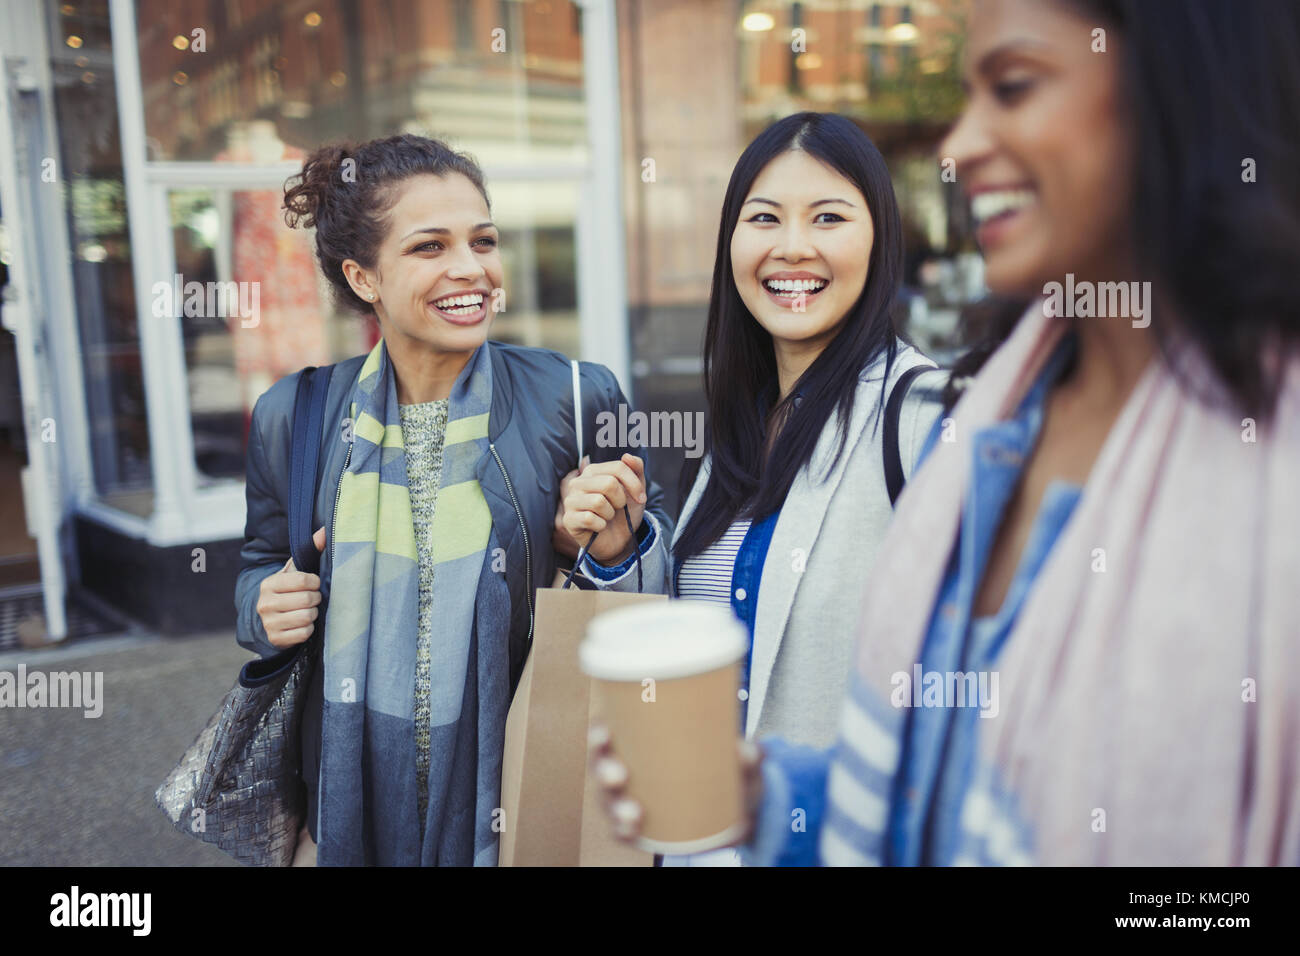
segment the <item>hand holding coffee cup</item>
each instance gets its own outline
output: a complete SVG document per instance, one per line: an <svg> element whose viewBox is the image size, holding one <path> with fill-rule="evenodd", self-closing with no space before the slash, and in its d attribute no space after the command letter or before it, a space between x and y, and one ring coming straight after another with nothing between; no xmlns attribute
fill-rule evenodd
<svg viewBox="0 0 1300 956"><path fill-rule="evenodd" d="M620 841L631 844L639 838L644 811L640 803L626 795L627 769L616 754L608 727L600 723L593 723L588 733L589 770L597 781L606 814L610 821L615 835ZM763 756L761 746L744 738L736 741L743 778L746 810L746 831L734 842L743 844L751 838L762 797L761 763Z"/></svg>
<svg viewBox="0 0 1300 956"><path fill-rule="evenodd" d="M593 618L580 651L581 668L593 679L593 697L600 726L593 740L603 762L597 776L607 794L621 793L609 803L620 830L644 850L657 853L694 853L742 842L752 828L745 767L757 761L741 759L744 748L737 748L739 668L748 646L744 627L728 609L691 600L635 606ZM611 738L619 741L619 760L609 752Z"/></svg>

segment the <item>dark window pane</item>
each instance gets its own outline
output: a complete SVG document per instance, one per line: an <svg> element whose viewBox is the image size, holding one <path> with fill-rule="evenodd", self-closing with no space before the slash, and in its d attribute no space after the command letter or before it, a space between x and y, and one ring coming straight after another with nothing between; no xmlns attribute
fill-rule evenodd
<svg viewBox="0 0 1300 956"><path fill-rule="evenodd" d="M107 1L70 4L48 3L51 68L55 85L55 109L60 142L59 175L64 191L72 249L74 293L80 330L95 487L104 496L134 495L151 487L150 451L120 143Z"/></svg>

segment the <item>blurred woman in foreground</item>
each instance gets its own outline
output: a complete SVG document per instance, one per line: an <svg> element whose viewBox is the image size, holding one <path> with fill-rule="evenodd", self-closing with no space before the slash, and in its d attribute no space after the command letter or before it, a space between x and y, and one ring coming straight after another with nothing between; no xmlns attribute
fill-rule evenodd
<svg viewBox="0 0 1300 956"><path fill-rule="evenodd" d="M761 805L748 855L759 863L902 864L1300 864L1300 529L1300 9L1291 3L1128 0L977 0L966 50L967 106L942 146L972 204L992 292L1024 306L956 374L975 375L903 496L867 589L855 669L833 752L765 741Z"/></svg>

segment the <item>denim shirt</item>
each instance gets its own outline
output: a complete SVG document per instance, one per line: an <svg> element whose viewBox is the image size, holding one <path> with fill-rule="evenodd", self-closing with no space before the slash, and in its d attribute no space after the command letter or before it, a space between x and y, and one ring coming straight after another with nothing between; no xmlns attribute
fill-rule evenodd
<svg viewBox="0 0 1300 956"><path fill-rule="evenodd" d="M733 611L747 628L748 649L741 675L740 693L740 728L746 725L749 694L749 679L752 667L754 632L759 591L764 565L774 530L780 515L780 508L766 517L752 521L738 551L733 570L731 601ZM676 571L673 578L676 589Z"/></svg>
<svg viewBox="0 0 1300 956"><path fill-rule="evenodd" d="M1072 339L1056 351L1014 418L988 427L975 434L968 508L964 509L958 547L938 598L920 660L923 673L974 672L986 675L992 671L1027 595L1081 496L1081 487L1057 480L1048 485L1018 565L999 612L987 618L974 618L973 607L1004 513L1018 486L1041 429L1047 393L1073 355ZM980 707L913 707L907 709L900 767L891 797L886 862L895 865L952 865L962 848L959 816L975 771L976 736L982 708L996 714L997 701L980 701Z"/></svg>
<svg viewBox="0 0 1300 956"><path fill-rule="evenodd" d="M973 618L973 606L1001 521L1039 436L1049 390L1073 358L1076 340L1068 336L1055 352L1011 419L979 429L972 442L973 468L956 547L934 609L919 660L923 672L991 671L1039 572L1081 496L1082 488L1056 480L1048 486L1001 609L993 617ZM896 865L986 862L962 836L960 818L965 796L975 776L976 739L981 710L997 701L980 701L980 707L907 707L897 775L889 782L858 781L881 798L888 802L885 863ZM754 842L744 849L751 863L771 865L815 865L832 750L820 751L773 739L764 741L764 798ZM941 418L927 438L919 460L925 461L942 432ZM804 809L805 830L791 832L792 807Z"/></svg>

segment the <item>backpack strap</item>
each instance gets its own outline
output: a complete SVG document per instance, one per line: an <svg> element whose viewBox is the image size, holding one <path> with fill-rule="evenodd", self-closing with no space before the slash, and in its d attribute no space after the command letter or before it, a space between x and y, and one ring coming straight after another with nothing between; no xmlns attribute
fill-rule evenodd
<svg viewBox="0 0 1300 956"><path fill-rule="evenodd" d="M318 464L327 393L334 365L319 368L309 367L303 370L298 380L294 408L291 438L290 477L288 512L290 550L296 569L309 573L319 573L320 554L312 541L314 504L318 485Z"/></svg>
<svg viewBox="0 0 1300 956"><path fill-rule="evenodd" d="M932 366L916 365L903 372L897 380L887 400L882 445L886 483L891 505L894 506L905 482L899 444L899 423L902 405L907 392L913 380L921 373L932 370Z"/></svg>

